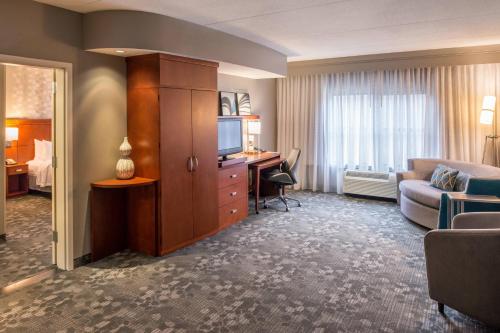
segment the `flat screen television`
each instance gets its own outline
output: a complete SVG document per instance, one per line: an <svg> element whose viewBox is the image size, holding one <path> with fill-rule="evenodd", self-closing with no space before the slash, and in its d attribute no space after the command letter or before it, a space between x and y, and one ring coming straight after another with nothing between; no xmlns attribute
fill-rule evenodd
<svg viewBox="0 0 500 333"><path fill-rule="evenodd" d="M238 153L243 151L242 122L242 119L229 117L225 118L220 116L218 119L218 155L226 159L227 155L234 154Z"/></svg>

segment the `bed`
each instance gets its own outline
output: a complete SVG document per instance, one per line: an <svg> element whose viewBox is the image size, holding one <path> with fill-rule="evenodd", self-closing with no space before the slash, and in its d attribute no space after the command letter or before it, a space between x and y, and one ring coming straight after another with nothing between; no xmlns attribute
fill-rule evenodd
<svg viewBox="0 0 500 333"><path fill-rule="evenodd" d="M44 140L40 141L35 139L35 150L34 159L26 162L28 165L29 189L32 190L49 193L52 191L52 181L53 177L52 160L52 142Z"/></svg>

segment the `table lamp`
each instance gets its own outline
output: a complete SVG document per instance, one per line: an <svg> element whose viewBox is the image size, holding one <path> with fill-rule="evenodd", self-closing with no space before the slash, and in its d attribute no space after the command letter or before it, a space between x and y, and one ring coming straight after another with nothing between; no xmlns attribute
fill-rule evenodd
<svg viewBox="0 0 500 333"><path fill-rule="evenodd" d="M18 140L19 134L19 129L16 127L6 127L5 132L5 143L6 147L11 147L11 145L12 141L14 141Z"/></svg>
<svg viewBox="0 0 500 333"><path fill-rule="evenodd" d="M247 137L248 147L248 151L249 153L253 153L257 152L256 147L258 150L258 144L259 146L258 140L260 136L261 132L261 125L260 121L251 120L253 121L248 121L247 127L247 131L248 139ZM256 146L256 141L257 141L257 145ZM256 139L257 136L257 140Z"/></svg>
<svg viewBox="0 0 500 333"><path fill-rule="evenodd" d="M498 166L498 156L497 151L496 140L498 137L496 134L495 108L496 106L496 96L484 96L483 101L482 108L480 116L480 123L486 125L493 125L493 135L487 135L485 141L483 152L482 162L484 165L486 149L488 143L488 139L492 141L493 151L495 166Z"/></svg>

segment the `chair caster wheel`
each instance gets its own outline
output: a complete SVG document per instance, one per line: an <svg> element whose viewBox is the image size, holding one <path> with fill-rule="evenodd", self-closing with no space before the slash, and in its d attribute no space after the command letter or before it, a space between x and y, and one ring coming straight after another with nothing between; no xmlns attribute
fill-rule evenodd
<svg viewBox="0 0 500 333"><path fill-rule="evenodd" d="M301 204L299 202L298 207L301 207Z"/></svg>

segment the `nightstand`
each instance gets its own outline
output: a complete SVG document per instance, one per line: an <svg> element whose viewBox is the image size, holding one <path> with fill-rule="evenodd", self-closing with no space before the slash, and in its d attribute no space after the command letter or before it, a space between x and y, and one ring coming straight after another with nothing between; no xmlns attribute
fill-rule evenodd
<svg viewBox="0 0 500 333"><path fill-rule="evenodd" d="M14 165L5 165L6 175L6 197L11 197L26 194L28 193L28 164L19 163Z"/></svg>

